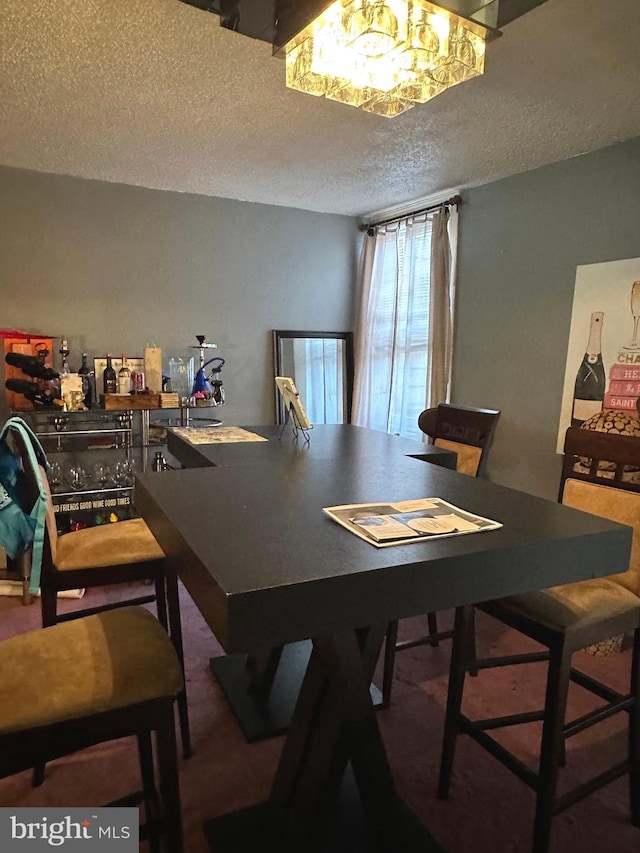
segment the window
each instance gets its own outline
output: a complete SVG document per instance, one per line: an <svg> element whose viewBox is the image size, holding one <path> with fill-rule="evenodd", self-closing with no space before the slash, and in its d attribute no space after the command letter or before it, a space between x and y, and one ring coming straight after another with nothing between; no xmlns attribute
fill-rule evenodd
<svg viewBox="0 0 640 853"><path fill-rule="evenodd" d="M354 423L407 437L423 438L417 423L419 414L428 406L445 400L446 387L437 391L441 398L432 403L431 375L435 356L433 351L434 339L443 337L432 330L438 312L431 281L433 268L446 270L446 312L443 323L447 326L446 339L450 341L450 273L449 248L446 225L448 214L442 211L445 240L444 247L434 240L435 216L431 214L410 217L377 229L375 235L368 235L361 275L362 294L358 330ZM447 252L447 265L432 265L433 244Z"/></svg>

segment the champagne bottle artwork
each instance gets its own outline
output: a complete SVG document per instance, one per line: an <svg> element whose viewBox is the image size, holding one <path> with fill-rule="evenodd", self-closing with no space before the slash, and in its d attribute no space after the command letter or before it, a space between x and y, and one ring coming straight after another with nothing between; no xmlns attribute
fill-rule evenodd
<svg viewBox="0 0 640 853"><path fill-rule="evenodd" d="M586 351L578 369L575 381L571 422L572 426L579 426L590 417L602 410L605 393L606 378L602 355L602 346L601 341L604 312L596 311L591 314L590 327Z"/></svg>
<svg viewBox="0 0 640 853"><path fill-rule="evenodd" d="M630 296L630 308L633 321L632 334L629 342L620 347L615 360L610 367L610 383L604 399L604 408L627 412L635 416L639 413L638 402L640 398L640 280L632 282Z"/></svg>

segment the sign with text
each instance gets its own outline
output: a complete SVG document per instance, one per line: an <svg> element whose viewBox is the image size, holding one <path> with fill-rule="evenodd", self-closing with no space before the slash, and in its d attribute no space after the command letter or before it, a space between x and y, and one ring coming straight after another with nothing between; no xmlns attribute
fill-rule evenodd
<svg viewBox="0 0 640 853"><path fill-rule="evenodd" d="M95 851L99 853L136 853L139 849L139 812L137 808L120 807L90 808L0 808L0 850L7 853L15 853L58 850L71 851Z"/></svg>

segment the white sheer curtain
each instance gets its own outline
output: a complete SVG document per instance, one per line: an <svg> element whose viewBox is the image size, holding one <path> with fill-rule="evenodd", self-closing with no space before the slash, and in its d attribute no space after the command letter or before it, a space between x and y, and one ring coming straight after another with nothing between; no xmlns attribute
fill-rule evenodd
<svg viewBox="0 0 640 853"><path fill-rule="evenodd" d="M452 260L448 229L448 210L443 208L435 213L406 218L376 230L365 238L360 270L360 300L356 335L353 419L355 424L409 437L422 437L417 424L418 416L423 409L447 399L450 378L453 307Z"/></svg>

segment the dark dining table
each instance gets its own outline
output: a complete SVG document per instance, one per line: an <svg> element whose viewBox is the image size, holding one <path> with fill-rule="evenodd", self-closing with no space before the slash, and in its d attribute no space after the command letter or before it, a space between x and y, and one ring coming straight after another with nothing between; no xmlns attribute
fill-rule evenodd
<svg viewBox="0 0 640 853"><path fill-rule="evenodd" d="M268 801L209 822L205 830L216 853L253 851L259 846L288 852L342 850L331 830L346 768L350 766L359 798L362 822L359 844L347 849L386 853L440 850L436 842L397 794L369 689L388 621L622 571L629 565L631 529L527 494L459 474L404 454L401 439L391 441L385 454L367 452L366 430L357 452L346 450L334 457L263 450L264 459L252 463L143 474L137 478L136 504L219 642L228 653L247 653L311 639L312 649ZM387 503L438 496L461 508L502 523L500 529L379 548L337 525L322 509L336 504ZM371 448L380 439L371 433Z"/></svg>
<svg viewBox="0 0 640 853"><path fill-rule="evenodd" d="M405 455L455 470L457 458L455 452L419 440L402 438L379 431L373 431L349 424L314 426L306 435L289 424L239 427L247 441L229 441L229 433L224 429L173 428L168 431L168 452L184 467L221 467L262 464L301 466L308 460L334 459L348 456L367 455L384 459ZM210 666L247 740L253 742L283 734L289 726L311 654L311 641L304 640L272 648L255 650L249 654L229 654L212 656ZM370 690L375 707L383 707L382 691L372 682Z"/></svg>
<svg viewBox="0 0 640 853"><path fill-rule="evenodd" d="M168 451L186 468L201 467L222 467L268 463L283 464L284 460L297 461L306 458L318 460L343 458L347 456L363 455L394 458L399 455L407 455L452 469L456 468L456 454L450 450L424 443L416 439L409 439L348 424L315 425L308 433L308 442L299 430L297 435L290 426L265 425L241 427L245 432L267 441L192 443L187 436L199 433L197 428L170 428L167 432ZM221 431L219 426L208 431L209 437Z"/></svg>

